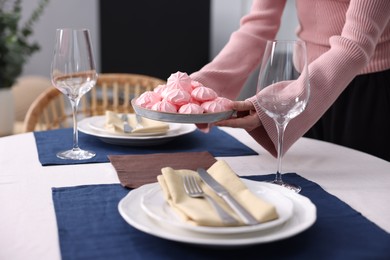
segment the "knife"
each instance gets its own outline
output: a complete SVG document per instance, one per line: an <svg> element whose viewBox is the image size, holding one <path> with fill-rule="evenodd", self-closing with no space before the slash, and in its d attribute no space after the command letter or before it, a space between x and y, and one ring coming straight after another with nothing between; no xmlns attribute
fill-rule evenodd
<svg viewBox="0 0 390 260"><path fill-rule="evenodd" d="M122 114L121 119L123 122L123 128L125 133L131 133L133 129L132 128L130 125L129 126L127 114L123 113L125 114Z"/></svg>
<svg viewBox="0 0 390 260"><path fill-rule="evenodd" d="M229 192L210 175L207 171L202 168L198 168L197 171L201 179L219 196L226 201L231 208L235 211L238 216L242 219L245 224L250 225L255 225L260 223L242 206L233 198Z"/></svg>
<svg viewBox="0 0 390 260"><path fill-rule="evenodd" d="M136 114L135 113L136 119L136 123L137 121L136 128L143 128L144 126L142 124L142 117L140 115Z"/></svg>

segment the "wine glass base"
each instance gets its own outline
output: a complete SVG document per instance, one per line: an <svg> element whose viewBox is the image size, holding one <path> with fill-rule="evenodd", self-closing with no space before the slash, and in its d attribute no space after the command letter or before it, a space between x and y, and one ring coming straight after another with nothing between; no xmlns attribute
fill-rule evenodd
<svg viewBox="0 0 390 260"><path fill-rule="evenodd" d="M301 187L297 185L293 184L286 183L282 181L278 181L274 180L269 182L277 185L279 185L288 189L297 193L299 193L301 191Z"/></svg>
<svg viewBox="0 0 390 260"><path fill-rule="evenodd" d="M92 151L88 151L77 148L78 149L73 149L65 151L60 152L56 154L58 158L63 159L80 160L84 160L92 158L96 155L96 153Z"/></svg>

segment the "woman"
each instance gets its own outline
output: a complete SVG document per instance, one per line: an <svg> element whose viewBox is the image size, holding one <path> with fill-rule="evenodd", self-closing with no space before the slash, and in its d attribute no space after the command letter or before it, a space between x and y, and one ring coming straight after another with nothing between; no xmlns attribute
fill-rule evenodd
<svg viewBox="0 0 390 260"><path fill-rule="evenodd" d="M285 152L299 138L304 135L343 145L367 152L390 161L390 153L388 149L390 145L390 0L297 0L296 5L300 24L296 35L307 43L309 66L309 76L311 87L311 95L309 103L305 111L290 122L286 130L284 148ZM232 34L230 40L214 60L197 72L193 73L191 77L205 85L214 88L219 95L232 99L236 98L247 78L261 61L266 41L274 38L278 30L286 0L254 0L250 13L242 18L240 28ZM232 108L247 115L216 123L220 126L243 127L259 143L272 154L276 156L277 133L273 120L264 113L257 104L256 98L252 97L245 101L235 101Z"/></svg>

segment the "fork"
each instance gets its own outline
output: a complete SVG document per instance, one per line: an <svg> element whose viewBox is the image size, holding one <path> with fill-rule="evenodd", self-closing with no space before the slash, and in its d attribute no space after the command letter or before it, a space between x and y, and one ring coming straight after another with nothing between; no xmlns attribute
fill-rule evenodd
<svg viewBox="0 0 390 260"><path fill-rule="evenodd" d="M238 221L229 214L214 200L202 190L197 181L195 177L190 175L185 175L183 180L184 186L186 192L190 197L197 198L204 198L207 200L217 213L221 219L223 223L227 225L231 225L238 224Z"/></svg>

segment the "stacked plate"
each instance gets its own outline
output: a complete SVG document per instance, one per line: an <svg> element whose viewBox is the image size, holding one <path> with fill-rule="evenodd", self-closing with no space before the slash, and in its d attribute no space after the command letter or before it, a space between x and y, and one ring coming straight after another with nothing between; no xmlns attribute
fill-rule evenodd
<svg viewBox="0 0 390 260"><path fill-rule="evenodd" d="M117 132L113 132L105 128L106 116L93 116L93 117L83 118L78 124L78 130L86 134L94 136L107 143L119 145L138 146L147 146L163 144L168 142L175 138L192 132L196 130L196 126L192 124L168 123L169 127L169 131L162 133L145 133L129 134ZM135 116L130 114L129 116Z"/></svg>
<svg viewBox="0 0 390 260"><path fill-rule="evenodd" d="M118 208L121 215L129 224L138 229L149 234L166 239L181 242L207 246L225 247L250 245L275 241L287 238L295 235L309 228L316 221L316 207L309 199L287 189L273 184L242 179L242 180L252 192L261 198L275 205L279 216L276 220L251 226L225 227L215 227L195 226L184 222L178 218L173 210L166 202L163 197L162 191L158 183L148 184L133 190L124 198L119 203Z"/></svg>
<svg viewBox="0 0 390 260"><path fill-rule="evenodd" d="M234 113L232 110L220 112L213 113L193 114L170 113L166 112L161 112L143 108L135 104L134 98L131 102L132 106L137 114L144 117L151 119L165 122L188 123L200 124L203 123L211 123L230 118Z"/></svg>

